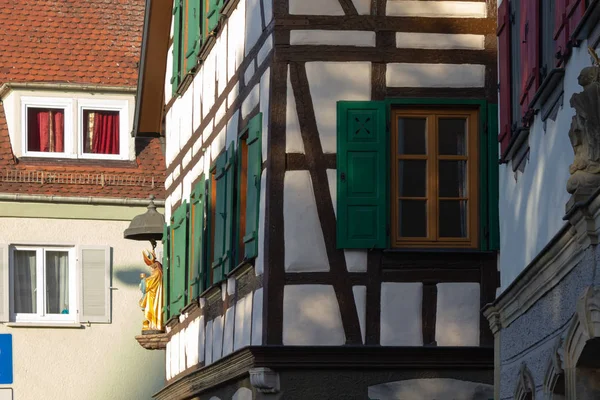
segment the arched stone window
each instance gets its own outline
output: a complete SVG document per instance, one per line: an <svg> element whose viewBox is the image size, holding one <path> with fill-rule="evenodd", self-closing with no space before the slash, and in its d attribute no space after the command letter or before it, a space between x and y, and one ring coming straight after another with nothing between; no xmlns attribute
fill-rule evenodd
<svg viewBox="0 0 600 400"><path fill-rule="evenodd" d="M525 363L523 363L520 368L518 381L514 396L514 400L535 400L535 386L532 375L530 371L527 367Z"/></svg>
<svg viewBox="0 0 600 400"><path fill-rule="evenodd" d="M563 341L562 337L559 337L554 345L552 354L548 361L544 382L544 391L546 400L565 400L566 398L565 376L562 359L563 349Z"/></svg>

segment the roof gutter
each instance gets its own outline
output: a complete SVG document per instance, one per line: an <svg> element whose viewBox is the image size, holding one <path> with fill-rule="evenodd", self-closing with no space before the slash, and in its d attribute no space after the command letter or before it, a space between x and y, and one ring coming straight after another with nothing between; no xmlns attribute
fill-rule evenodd
<svg viewBox="0 0 600 400"><path fill-rule="evenodd" d="M144 23L141 47L140 61L138 71L138 80L137 85L135 107L133 123L133 128L131 134L132 138L136 136L138 131L141 106L142 92L146 59L147 40L149 31L149 24L152 4L152 0L146 0Z"/></svg>
<svg viewBox="0 0 600 400"><path fill-rule="evenodd" d="M47 90L66 91L89 92L117 93L122 94L136 94L136 88L129 86L92 85L73 83L59 83L37 82L8 82L0 85L0 100L12 90Z"/></svg>
<svg viewBox="0 0 600 400"><path fill-rule="evenodd" d="M90 197L75 197L47 195L36 195L18 194L0 193L0 201L22 202L45 203L70 204L104 205L115 206L141 206L146 207L150 203L149 199L114 198ZM154 200L154 204L158 207L164 207L166 201L162 200Z"/></svg>

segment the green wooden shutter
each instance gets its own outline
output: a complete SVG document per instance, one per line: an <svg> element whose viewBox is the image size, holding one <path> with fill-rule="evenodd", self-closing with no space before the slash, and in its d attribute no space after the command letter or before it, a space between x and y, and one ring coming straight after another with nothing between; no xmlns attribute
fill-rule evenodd
<svg viewBox="0 0 600 400"><path fill-rule="evenodd" d="M224 0L204 0L208 2L207 22L208 26L208 33L212 32L216 27L219 21L220 14L221 8L222 10L224 4Z"/></svg>
<svg viewBox="0 0 600 400"><path fill-rule="evenodd" d="M216 188L215 218L214 225L215 229L214 236L213 262L211 266L213 270L213 277L211 284L222 280L224 276L223 265L225 255L225 251L224 247L225 243L226 206L227 180L226 168L227 162L227 152L223 152L216 158L216 170L215 174Z"/></svg>
<svg viewBox="0 0 600 400"><path fill-rule="evenodd" d="M171 315L179 314L186 304L187 272L187 262L188 248L187 244L188 240L187 236L188 232L187 224L188 220L188 205L185 201L175 211L171 221L171 257L170 286L170 311Z"/></svg>
<svg viewBox="0 0 600 400"><path fill-rule="evenodd" d="M337 248L385 248L387 244L387 202L387 157L388 145L385 102L342 101L337 104Z"/></svg>
<svg viewBox="0 0 600 400"><path fill-rule="evenodd" d="M248 135L246 139L247 149L247 167L246 220L246 226L243 239L245 250L244 259L250 259L255 258L258 254L258 220L259 216L260 184L262 169L262 147L261 143L262 117L261 112L249 121L248 128Z"/></svg>
<svg viewBox="0 0 600 400"><path fill-rule="evenodd" d="M186 41L186 55L185 53L186 65L185 72L188 73L192 68L196 66L198 53L202 42L201 38L200 27L201 6L202 0L188 0L187 4L186 21L187 34Z"/></svg>
<svg viewBox="0 0 600 400"><path fill-rule="evenodd" d="M189 285L188 293L191 300L197 298L204 289L204 277L203 279L204 269L203 246L204 237L203 233L204 229L204 204L205 198L204 194L205 186L204 174L202 174L199 181L195 187L191 196L189 233L190 243L190 250L189 275L188 273Z"/></svg>
<svg viewBox="0 0 600 400"><path fill-rule="evenodd" d="M173 49L172 53L173 59L173 68L171 80L172 89L172 93L175 94L181 80L181 52L182 26L181 22L182 8L182 0L175 0L173 8L174 22L174 26Z"/></svg>
<svg viewBox="0 0 600 400"><path fill-rule="evenodd" d="M170 263L169 259L170 247L170 228L165 223L163 230L163 237L162 241L163 247L163 257L162 261L163 269L163 310L166 322L170 318L169 295L170 288L169 285L169 281Z"/></svg>
<svg viewBox="0 0 600 400"><path fill-rule="evenodd" d="M489 214L488 228L489 234L489 250L500 250L499 217L499 168L497 160L499 159L497 142L493 139L498 137L498 104L488 104L487 126L489 130L488 135L488 153L486 159L489 163L487 182L489 197L488 196L489 208L488 206ZM482 188L486 187L482 185Z"/></svg>
<svg viewBox="0 0 600 400"><path fill-rule="evenodd" d="M234 212L234 201L235 179L235 170L236 154L234 146L231 144L227 151L227 162L225 167L226 181L225 215L225 228L224 251L223 264L224 274L228 273L232 270L234 261L233 251L234 229L234 224L236 220Z"/></svg>

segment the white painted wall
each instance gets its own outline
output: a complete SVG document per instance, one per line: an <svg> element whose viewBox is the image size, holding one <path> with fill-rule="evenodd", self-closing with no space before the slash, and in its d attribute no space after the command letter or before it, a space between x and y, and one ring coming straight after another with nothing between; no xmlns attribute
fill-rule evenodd
<svg viewBox="0 0 600 400"><path fill-rule="evenodd" d="M485 36L473 34L443 34L433 33L411 32L396 32L396 48L403 48L428 49L459 49L484 50L485 46Z"/></svg>
<svg viewBox="0 0 600 400"><path fill-rule="evenodd" d="M170 380L187 369L199 365L209 365L237 350L252 345L262 344L262 308L263 288L238 300L236 304L227 309L224 315L205 321L203 316L197 317L185 328L172 335L167 347L165 363L165 371L166 379ZM227 284L223 284L220 295L224 296L226 290L231 296L235 291L235 279L231 278ZM189 316L184 314L179 317L180 324L185 322ZM206 307L206 301L200 300L200 308Z"/></svg>
<svg viewBox="0 0 600 400"><path fill-rule="evenodd" d="M479 283L441 283L437 285L437 303L435 339L438 346L479 346L480 328L480 287Z"/></svg>
<svg viewBox="0 0 600 400"><path fill-rule="evenodd" d="M412 0L388 0L386 6L386 15L391 16L439 17L478 18L485 18L487 15L487 2L463 1L434 1Z"/></svg>
<svg viewBox="0 0 600 400"><path fill-rule="evenodd" d="M479 383L452 379L435 378L431 379L418 379L390 382L368 387L368 394L369 398L381 400L422 400L426 399L447 400L462 400L483 399L494 398L493 385Z"/></svg>
<svg viewBox="0 0 600 400"><path fill-rule="evenodd" d="M386 76L387 86L394 87L439 87L450 88L473 87L484 87L485 83L485 65L461 64L431 64L409 63L392 63L387 65Z"/></svg>
<svg viewBox="0 0 600 400"><path fill-rule="evenodd" d="M565 205L570 196L566 191L566 183L569 176L569 166L573 161L573 152L568 136L571 121L574 111L568 103L573 93L583 90L577 83L577 77L583 68L591 65L587 49L588 44L585 40L580 47L573 49L573 53L565 71L563 105L558 114L556 121L548 119L544 130L540 115L537 114L530 130L529 141L530 150L529 159L523 173L518 172L515 177L511 164L501 164L499 170L500 197L499 201L500 233L501 247L499 261L499 266L501 273L501 293L545 246L564 224Z"/></svg>
<svg viewBox="0 0 600 400"><path fill-rule="evenodd" d="M290 33L290 45L341 45L363 47L375 47L376 42L376 37L375 32L369 31L334 30L333 30L292 30Z"/></svg>
<svg viewBox="0 0 600 400"><path fill-rule="evenodd" d="M380 344L384 346L423 346L422 331L422 283L387 283L382 283L381 290L380 339Z"/></svg>
<svg viewBox="0 0 600 400"><path fill-rule="evenodd" d="M337 114L337 100L370 100L371 92L371 62L306 62L306 69L319 135L324 153L336 153Z"/></svg>
<svg viewBox="0 0 600 400"><path fill-rule="evenodd" d="M283 345L344 345L346 340L341 318L341 314L334 289L329 285L287 285L284 289L283 312Z"/></svg>
<svg viewBox="0 0 600 400"><path fill-rule="evenodd" d="M290 14L313 15L344 15L344 12L338 0L289 0L289 10Z"/></svg>
<svg viewBox="0 0 600 400"><path fill-rule="evenodd" d="M14 385L7 385L14 389L14 400L29 399L148 399L163 386L164 378L163 368L165 357L165 351L149 351L142 348L133 337L141 333L143 314L138 305L141 294L138 287L140 272L149 272L141 255L142 249L149 249L149 243L123 239L123 232L131 221L109 221L78 219L0 218L1 243L50 243L58 241L65 243L111 246L113 255L112 274L112 324L93 324L80 329L58 328L11 328L0 324L0 332L13 334Z"/></svg>
<svg viewBox="0 0 600 400"><path fill-rule="evenodd" d="M285 272L308 272L329 271L329 264L321 223L318 216L315 196L309 171L286 171L284 179L284 229L285 251Z"/></svg>

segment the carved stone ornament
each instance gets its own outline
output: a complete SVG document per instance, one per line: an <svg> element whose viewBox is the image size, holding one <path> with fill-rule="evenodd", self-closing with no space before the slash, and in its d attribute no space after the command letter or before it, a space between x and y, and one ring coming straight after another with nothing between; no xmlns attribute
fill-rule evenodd
<svg viewBox="0 0 600 400"><path fill-rule="evenodd" d="M584 333L587 335L588 339L592 339L600 336L600 288L592 287L588 287L579 300L577 306L577 313Z"/></svg>
<svg viewBox="0 0 600 400"><path fill-rule="evenodd" d="M595 56L595 61L593 66L584 68L579 75L578 84L583 87L583 92L573 94L570 100L570 105L574 108L576 113L572 119L569 136L574 152L574 161L569 168L571 175L567 182L567 191L572 194L581 189L595 189L600 187L600 67ZM594 52L590 49L590 53L594 56Z"/></svg>
<svg viewBox="0 0 600 400"><path fill-rule="evenodd" d="M535 385L532 374L523 361L519 372L519 376L516 389L515 388L514 399L517 400L524 400L527 394L531 394L533 400L535 397L535 391L536 393Z"/></svg>
<svg viewBox="0 0 600 400"><path fill-rule="evenodd" d="M264 393L278 393L280 389L279 375L274 371L268 368L254 368L249 371L251 385L256 388L259 392Z"/></svg>
<svg viewBox="0 0 600 400"><path fill-rule="evenodd" d="M564 372L564 347L563 349L564 342L564 338L560 335L556 340L553 349L552 353L549 358L547 365L544 381L544 390L547 395L552 394L555 386L559 378Z"/></svg>

